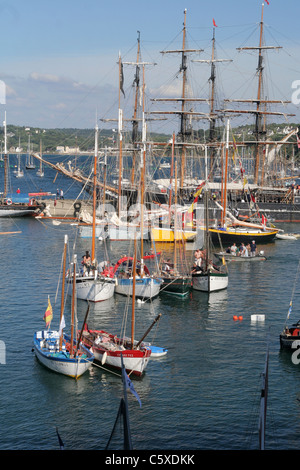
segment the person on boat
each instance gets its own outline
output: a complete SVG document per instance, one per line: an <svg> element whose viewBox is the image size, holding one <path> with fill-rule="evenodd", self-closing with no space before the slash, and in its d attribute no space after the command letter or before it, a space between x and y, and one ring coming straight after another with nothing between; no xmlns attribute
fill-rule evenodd
<svg viewBox="0 0 300 470"><path fill-rule="evenodd" d="M89 252L90 251L86 251L86 254L83 256L81 264L83 265L84 274L85 273L89 273L91 266L91 258Z"/></svg>
<svg viewBox="0 0 300 470"><path fill-rule="evenodd" d="M252 257L256 256L257 252L257 248L255 242L255 240L253 240L251 244L250 250L251 254Z"/></svg>
<svg viewBox="0 0 300 470"><path fill-rule="evenodd" d="M62 188L60 191L60 199L64 199L64 195L63 190Z"/></svg>
<svg viewBox="0 0 300 470"><path fill-rule="evenodd" d="M237 252L237 250L238 250L235 242L233 242L232 247L231 245L230 251L232 255L236 256Z"/></svg>
<svg viewBox="0 0 300 470"><path fill-rule="evenodd" d="M239 256L243 257L247 257L248 255L248 251L245 246L244 243L241 243L241 245L239 251Z"/></svg>
<svg viewBox="0 0 300 470"><path fill-rule="evenodd" d="M251 247L249 242L246 246L246 247L248 254L245 256L250 256L251 254Z"/></svg>
<svg viewBox="0 0 300 470"><path fill-rule="evenodd" d="M18 188L16 192L18 194L20 194L20 188Z"/></svg>

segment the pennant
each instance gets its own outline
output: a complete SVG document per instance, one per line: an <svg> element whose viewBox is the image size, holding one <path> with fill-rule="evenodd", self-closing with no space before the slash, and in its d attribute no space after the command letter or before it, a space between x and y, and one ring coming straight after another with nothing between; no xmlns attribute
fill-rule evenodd
<svg viewBox="0 0 300 470"><path fill-rule="evenodd" d="M123 89L124 80L123 69L123 65L121 61L120 64L120 75L119 79L120 83L119 82L120 89L123 94L123 95L125 99L125 93Z"/></svg>
<svg viewBox="0 0 300 470"><path fill-rule="evenodd" d="M266 226L267 219L266 218L262 213L262 225Z"/></svg>
<svg viewBox="0 0 300 470"><path fill-rule="evenodd" d="M266 5L269 5L269 1L267 0L264 1L268 4Z"/></svg>
<svg viewBox="0 0 300 470"><path fill-rule="evenodd" d="M243 183L243 187L245 187L245 186L248 182L245 176L244 175Z"/></svg>
<svg viewBox="0 0 300 470"><path fill-rule="evenodd" d="M132 394L136 397L140 405L140 407L142 406L141 401L139 396L135 390L133 385L132 382L127 374L122 360L122 366L123 364L122 371L122 375L123 383L125 384L126 390L130 390Z"/></svg>
<svg viewBox="0 0 300 470"><path fill-rule="evenodd" d="M47 329L50 325L51 321L53 317L52 305L51 307L51 305L49 295L48 298L48 305L45 313L43 318L46 324Z"/></svg>
<svg viewBox="0 0 300 470"><path fill-rule="evenodd" d="M214 17L213 20L213 24L216 28L217 26L215 22Z"/></svg>
<svg viewBox="0 0 300 470"><path fill-rule="evenodd" d="M64 315L63 315L60 323L59 330L59 336L61 336L62 332L62 331L65 327L66 326L65 323Z"/></svg>

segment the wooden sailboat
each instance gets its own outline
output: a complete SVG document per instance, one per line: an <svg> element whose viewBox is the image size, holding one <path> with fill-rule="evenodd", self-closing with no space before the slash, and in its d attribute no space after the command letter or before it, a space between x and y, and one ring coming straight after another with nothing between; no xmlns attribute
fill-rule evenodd
<svg viewBox="0 0 300 470"><path fill-rule="evenodd" d="M73 280L72 306L71 311L71 336L67 335L64 331L65 322L64 321L64 297L65 277L66 257L68 236L65 235L64 248L62 286L60 324L59 331L50 330L50 326L53 315L50 299L48 301L48 306L44 318L46 322L47 330L43 330L35 332L34 337L34 350L37 358L44 366L53 371L73 378L78 378L91 367L94 360L94 356L90 350L81 343L81 337L77 341L74 337L75 317L75 302L76 296L75 292L76 286L75 280L76 274L76 256L73 265L74 269L72 274Z"/></svg>
<svg viewBox="0 0 300 470"><path fill-rule="evenodd" d="M228 270L225 262L220 266L215 266L212 261L211 257L213 256L211 250L211 235L208 226L208 194L205 189L204 196L204 202L205 206L204 210L205 218L205 238L204 249L202 252L202 264L199 270L192 270L192 289L205 292L211 292L226 289L228 285Z"/></svg>
<svg viewBox="0 0 300 470"><path fill-rule="evenodd" d="M94 330L85 328L82 336L84 344L89 347L95 356L95 360L106 366L121 370L123 358L125 368L127 372L138 376L142 375L149 361L151 354L151 349L142 342L146 335L144 335L141 341L135 342L135 320L136 276L133 274L132 293L131 329L131 337L118 337L111 333L101 330ZM135 241L135 252L133 262L133 273L135 272L137 264L136 253L136 239ZM145 334L148 334L153 325L158 321L161 315L159 315Z"/></svg>
<svg viewBox="0 0 300 470"><path fill-rule="evenodd" d="M275 237L279 230L274 227L269 227L262 224L255 224L238 220L231 213L227 208L227 195L228 173L229 145L229 134L230 122L228 118L226 129L226 146L224 168L224 177L222 185L221 205L216 200L215 203L221 210L221 219L220 224L216 227L210 227L209 230L213 243L217 245L221 240L222 245L227 246L234 242L239 243L243 242L246 244L250 242L255 238L257 244L267 243L275 239ZM228 223L228 216L231 219Z"/></svg>
<svg viewBox="0 0 300 470"><path fill-rule="evenodd" d="M280 347L283 349L292 350L292 349L296 350L300 345L300 320L293 324L288 327L288 321L292 312L293 306L294 295L296 291L299 276L300 268L300 260L299 260L292 292L291 298L287 315L284 327L280 335Z"/></svg>
<svg viewBox="0 0 300 470"><path fill-rule="evenodd" d="M184 275L179 273L177 263L177 245L180 249L184 250L184 241L182 240L177 241L177 237L174 237L174 263L172 267L166 265L167 269L162 268L161 272L161 276L163 283L161 286L161 292L177 295L184 296L188 294L190 290L191 286L191 274ZM175 164L175 207L174 230L175 234L177 231L177 212L176 208L177 202L177 161Z"/></svg>
<svg viewBox="0 0 300 470"><path fill-rule="evenodd" d="M95 255L95 236L96 222L95 224L96 216L96 177L97 171L98 149L98 127L96 124L95 133L95 144L94 167L94 180L93 203L92 247L91 254L91 262L86 272L78 271L76 278L76 286L77 298L93 302L97 302L106 300L110 298L114 295L115 287L115 280L110 277L106 277L100 273L97 268L97 263ZM73 281L68 273L67 277L69 284Z"/></svg>

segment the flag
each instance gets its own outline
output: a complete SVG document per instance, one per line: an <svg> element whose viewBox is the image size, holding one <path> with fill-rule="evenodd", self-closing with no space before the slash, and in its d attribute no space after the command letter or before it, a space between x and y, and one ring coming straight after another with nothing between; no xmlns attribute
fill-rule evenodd
<svg viewBox="0 0 300 470"><path fill-rule="evenodd" d="M123 71L123 65L121 61L120 64L120 75L119 79L120 83L119 82L120 89L124 96L125 99L125 93L123 89L124 78Z"/></svg>
<svg viewBox="0 0 300 470"><path fill-rule="evenodd" d="M234 150L232 156L233 161L235 164L235 155L237 151L237 147L235 138L234 137L233 135L233 146Z"/></svg>
<svg viewBox="0 0 300 470"><path fill-rule="evenodd" d="M122 376L123 382L125 385L126 390L130 390L132 394L136 397L140 405L140 407L142 406L141 401L139 396L135 390L131 380L130 379L126 372L125 368L123 364L123 359L121 354L122 362Z"/></svg>
<svg viewBox="0 0 300 470"><path fill-rule="evenodd" d="M213 24L216 28L217 26L215 22L214 17L213 20Z"/></svg>
<svg viewBox="0 0 300 470"><path fill-rule="evenodd" d="M267 0L265 0L268 5L269 5L269 1Z"/></svg>
<svg viewBox="0 0 300 470"><path fill-rule="evenodd" d="M43 318L46 324L47 329L50 325L51 321L53 317L52 305L51 307L51 305L49 295L48 298L48 305L45 313Z"/></svg>
<svg viewBox="0 0 300 470"><path fill-rule="evenodd" d="M244 175L243 186L244 188L245 186L248 182L245 176Z"/></svg>
<svg viewBox="0 0 300 470"><path fill-rule="evenodd" d="M265 216L262 214L262 224L265 225L266 225L267 220Z"/></svg>
<svg viewBox="0 0 300 470"><path fill-rule="evenodd" d="M65 323L64 315L63 315L60 323L59 330L59 336L61 336L62 332L62 331L65 327L66 326Z"/></svg>

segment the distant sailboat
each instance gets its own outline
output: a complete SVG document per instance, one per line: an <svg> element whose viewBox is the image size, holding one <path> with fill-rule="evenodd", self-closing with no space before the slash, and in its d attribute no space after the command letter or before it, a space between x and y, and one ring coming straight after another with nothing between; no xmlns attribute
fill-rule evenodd
<svg viewBox="0 0 300 470"><path fill-rule="evenodd" d="M44 173L42 165L42 144L40 140L40 166L36 174L36 175L40 177L44 177Z"/></svg>
<svg viewBox="0 0 300 470"><path fill-rule="evenodd" d="M18 154L18 165L16 173L15 171L15 176L16 178L20 178L24 176L24 173L22 169L21 171L21 152L22 150L20 146L20 138L19 140L19 145L16 150Z"/></svg>
<svg viewBox="0 0 300 470"><path fill-rule="evenodd" d="M32 159L30 144L30 134L28 137L28 149L26 163L26 169L35 169L35 166Z"/></svg>

